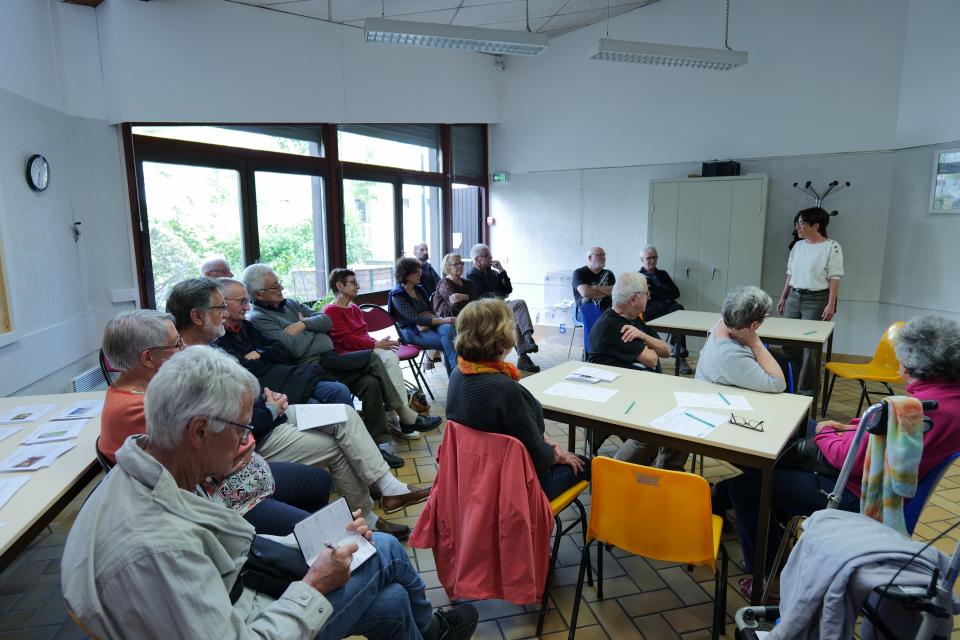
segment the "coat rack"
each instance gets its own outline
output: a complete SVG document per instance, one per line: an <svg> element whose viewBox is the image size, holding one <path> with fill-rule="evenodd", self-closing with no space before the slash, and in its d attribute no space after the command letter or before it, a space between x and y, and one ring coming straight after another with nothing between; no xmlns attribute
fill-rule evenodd
<svg viewBox="0 0 960 640"><path fill-rule="evenodd" d="M832 193L834 193L850 186L850 182L846 181L841 183L837 180L833 180L826 188L822 194L812 187L812 182L808 181L801 187L798 182L793 183L793 187L815 198L816 202L816 207L821 207L824 200ZM831 212L831 215L837 215L837 212Z"/></svg>

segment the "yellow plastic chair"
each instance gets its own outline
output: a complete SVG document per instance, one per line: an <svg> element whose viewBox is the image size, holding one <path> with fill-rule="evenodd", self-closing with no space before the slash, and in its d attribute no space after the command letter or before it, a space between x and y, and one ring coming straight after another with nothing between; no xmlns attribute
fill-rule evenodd
<svg viewBox="0 0 960 640"><path fill-rule="evenodd" d="M896 337L905 324L904 322L895 322L886 329L881 337L871 361L864 364L829 362L825 365L828 375L833 374L823 405L821 417L825 416L834 385L838 377L857 380L861 388L861 392L856 415L859 416L865 399L868 407L872 404L868 393L867 382L878 382L884 385L888 395L894 395L890 383L903 382L899 372L899 364L893 348L893 343Z"/></svg>
<svg viewBox="0 0 960 640"><path fill-rule="evenodd" d="M579 524L583 526L585 537L586 531L587 517L583 505L578 498L589 486L588 482L584 480L576 484L552 500L550 504L555 521L555 534L550 563L543 592L542 600L535 635L540 638L542 631L548 604L549 589L558 554L561 538ZM572 504L576 505L579 512L579 517L564 528L558 515ZM591 569L588 565L588 583L592 586L593 582Z"/></svg>
<svg viewBox="0 0 960 640"><path fill-rule="evenodd" d="M602 579L602 553L605 545L612 545L645 558L710 567L715 573L714 613L711 637L715 640L726 630L726 588L728 556L720 540L723 518L712 514L709 484L701 476L643 466L604 457L593 458L591 470L592 504L586 539L582 554L569 634L571 640L575 635L585 571L589 563L589 545L597 541L597 596L603 600Z"/></svg>

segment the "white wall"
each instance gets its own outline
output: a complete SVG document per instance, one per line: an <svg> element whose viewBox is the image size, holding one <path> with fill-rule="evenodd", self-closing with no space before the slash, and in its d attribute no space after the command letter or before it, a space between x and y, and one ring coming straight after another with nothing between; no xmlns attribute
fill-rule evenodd
<svg viewBox="0 0 960 640"><path fill-rule="evenodd" d="M158 2L111 0L97 9L104 63L109 121L320 122L495 122L499 116L499 80L492 57L480 54L367 44L360 29L218 0L165 0Z"/></svg>
<svg viewBox="0 0 960 640"><path fill-rule="evenodd" d="M749 63L728 73L587 60L587 49L607 28L601 23L555 38L543 56L527 60L508 60L503 91L502 121L492 130L492 168L511 172L698 161L712 158L784 156L892 148L896 122L907 5L897 0L802 1L738 0L732 4L730 42L734 48L749 51ZM611 38L708 47L723 47L723 3L698 0L670 0L612 19L610 29Z"/></svg>

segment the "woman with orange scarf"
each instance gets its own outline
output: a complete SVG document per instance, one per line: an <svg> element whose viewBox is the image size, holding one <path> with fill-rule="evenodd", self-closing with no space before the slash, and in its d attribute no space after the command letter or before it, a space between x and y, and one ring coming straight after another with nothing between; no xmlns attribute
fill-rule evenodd
<svg viewBox="0 0 960 640"><path fill-rule="evenodd" d="M508 435L518 439L530 454L544 493L551 500L580 480L589 479L589 465L587 460L550 441L545 432L542 406L529 391L519 384L520 373L514 365L504 360L515 344L515 322L512 312L501 299L482 299L468 303L457 317L455 346L458 356L458 366L451 372L448 390L446 412L448 419L477 430Z"/></svg>

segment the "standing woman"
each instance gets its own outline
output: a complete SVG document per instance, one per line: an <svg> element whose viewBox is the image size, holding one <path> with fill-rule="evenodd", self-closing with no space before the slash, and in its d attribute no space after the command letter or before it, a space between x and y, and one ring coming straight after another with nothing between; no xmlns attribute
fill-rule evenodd
<svg viewBox="0 0 960 640"><path fill-rule="evenodd" d="M819 207L801 210L797 215L795 228L799 239L791 248L788 260L786 281L777 306L778 313L787 318L830 321L835 315L841 277L844 275L842 250L838 242L827 238L828 213ZM802 361L797 388L800 394L812 395L814 382L813 357L809 350L785 347L784 351L796 362Z"/></svg>
<svg viewBox="0 0 960 640"><path fill-rule="evenodd" d="M442 263L442 269L444 276L438 284L432 300L434 312L440 316L457 316L466 304L478 296L474 295L471 283L463 278L464 264L460 254L450 253L444 256Z"/></svg>

